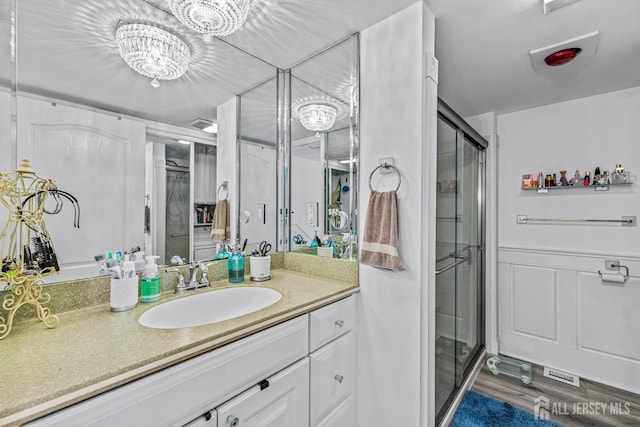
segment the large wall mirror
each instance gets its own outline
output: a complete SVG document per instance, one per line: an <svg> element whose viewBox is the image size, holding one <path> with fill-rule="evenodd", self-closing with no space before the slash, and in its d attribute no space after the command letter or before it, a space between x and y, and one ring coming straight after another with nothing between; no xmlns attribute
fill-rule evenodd
<svg viewBox="0 0 640 427"><path fill-rule="evenodd" d="M293 236L339 241L356 229L358 42L356 35L309 58L309 54L329 44L312 38L294 49L272 45L267 37L257 40L264 15L257 14L247 21L247 32L234 38L207 38L186 28L173 16L167 0L124 0L119 2L56 0L33 0L17 2L0 0L0 109L0 137L11 144L1 163L2 171L14 170L20 158L29 157L38 175L56 180L58 187L76 196L80 204L80 228L74 227L74 209L65 204L57 215L48 215L45 220L59 258L62 273L47 278L48 283L96 276L100 273L93 256L110 251L126 251L137 247L161 257L160 262L166 264L177 257L187 262L213 259L216 250L209 238L213 210L221 195L215 173L219 161L216 135L205 131L217 122L217 107L238 96L240 101L238 201L238 235L253 243L279 241L278 250L293 248ZM174 80L152 79L133 70L121 57L116 32L129 24L149 25L175 36L190 50L187 72ZM287 83L291 102L290 123L291 160L285 166L291 179L291 206L277 197L278 169L276 142L281 128L278 119L278 91L283 91L276 67L259 58L264 53L274 61L293 65ZM296 101L319 98L340 108L334 125L323 131L309 131L300 125ZM15 16L15 63L10 59L11 16ZM357 252L339 251L335 255L352 260ZM317 214L316 222L304 214L307 207ZM286 230L277 226L291 212ZM299 59L289 62L279 52L286 52ZM293 16L284 4L279 12ZM339 201L334 198L336 189L341 188Z"/></svg>
<svg viewBox="0 0 640 427"><path fill-rule="evenodd" d="M358 177L359 45L359 35L353 36L321 52L291 69L291 218L291 249L300 252L350 260L357 260L357 187ZM319 240L320 248L304 243ZM322 245L330 246L333 250L323 249Z"/></svg>
<svg viewBox="0 0 640 427"><path fill-rule="evenodd" d="M240 108L239 143L240 195L238 205L238 238L247 240L250 246L266 240L274 248L353 261L357 259L357 209L358 151L359 35L354 35L325 49L285 71L280 69L276 76L261 83L239 97Z"/></svg>
<svg viewBox="0 0 640 427"><path fill-rule="evenodd" d="M18 158L29 157L38 175L54 179L59 187L77 197L81 208L80 227L74 228L73 208L64 205L58 215L47 215L46 222L59 258L61 273L47 280L58 281L91 276L100 273L93 256L108 251L126 251L137 246L161 257L160 262L166 264L175 256L187 261L213 259L215 252L209 238L211 218L216 201L216 135L202 130L216 121L216 107L275 74L275 68L218 38L207 39L187 28L173 16L166 1L123 0L118 2L57 0L30 0L15 3L17 47L16 58L17 140L16 153L10 164L2 164L4 171L14 169ZM116 32L128 23L150 25L176 36L188 48L190 56L187 71L179 79L155 81L133 70L121 57ZM0 115L4 121L7 116L11 70L8 49L0 51ZM1 0L2 46L8 46L11 0ZM0 123L3 140L8 140L8 122Z"/></svg>

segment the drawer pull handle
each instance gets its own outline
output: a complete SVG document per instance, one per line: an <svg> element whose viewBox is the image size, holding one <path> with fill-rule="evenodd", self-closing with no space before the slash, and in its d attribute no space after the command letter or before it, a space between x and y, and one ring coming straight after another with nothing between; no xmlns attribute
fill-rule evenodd
<svg viewBox="0 0 640 427"><path fill-rule="evenodd" d="M344 381L344 377L341 375L335 375L335 379L338 383L342 383Z"/></svg>
<svg viewBox="0 0 640 427"><path fill-rule="evenodd" d="M229 415L226 420L228 426L231 427L237 427L239 424L239 418L232 415Z"/></svg>
<svg viewBox="0 0 640 427"><path fill-rule="evenodd" d="M335 325L336 325L341 328L344 326L344 321L342 320L337 320L336 322L335 320Z"/></svg>

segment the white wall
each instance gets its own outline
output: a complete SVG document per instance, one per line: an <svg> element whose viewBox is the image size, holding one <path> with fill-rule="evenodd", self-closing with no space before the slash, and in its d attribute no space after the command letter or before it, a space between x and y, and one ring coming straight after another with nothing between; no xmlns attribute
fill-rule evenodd
<svg viewBox="0 0 640 427"><path fill-rule="evenodd" d="M429 289L425 261L431 254L431 244L423 239L427 234L428 220L422 216L430 189L425 184L427 175L433 172L425 163L426 151L435 150L435 135L429 131L432 141L424 137L430 124L435 126L435 90L428 91L426 102L423 98L425 87L423 76L423 54L433 50L434 17L421 1L361 32L361 135L360 166L364 178L377 166L379 158L392 156L402 175L402 185L398 191L399 253L407 268L405 272L390 272L360 264L359 277L361 289L358 300L358 426L417 425L434 416L421 414L422 407L427 405L427 400L424 374L426 333L430 327L421 315L434 311L421 309L423 289ZM363 233L369 192L368 179L361 179L360 184L359 235ZM390 190L396 185L392 175L385 175L381 182L373 182L378 190ZM435 190L435 179L430 182Z"/></svg>
<svg viewBox="0 0 640 427"><path fill-rule="evenodd" d="M241 203L240 210L249 212L249 222L239 224L242 239L248 239L248 245L258 246L261 241L268 241L275 249L276 243L276 217L277 213L276 204L276 192L271 190L276 188L276 148L271 148L243 142L241 146ZM265 219L263 224L258 218L257 204L265 204Z"/></svg>
<svg viewBox="0 0 640 427"><path fill-rule="evenodd" d="M301 157L292 157L291 178L291 216L292 236L301 233L308 242L317 233L321 238L324 234L324 222L326 215L326 209L324 205L323 189L324 187L324 167L318 151L318 156L316 160L305 159ZM306 203L316 203L318 207L317 223L316 226L308 226L306 219Z"/></svg>
<svg viewBox="0 0 640 427"><path fill-rule="evenodd" d="M568 371L584 377L638 393L640 373L640 312L637 308L640 265L639 226L625 227L618 224L562 223L516 224L516 214L522 214L533 218L586 219L618 219L625 215L640 215L640 206L637 185L595 192L593 188L577 188L551 191L547 194L521 190L521 173L558 173L567 170L570 177L577 168L582 174L589 169L593 177L595 166L611 171L617 162L632 172L635 183L640 165L640 144L635 144L640 127L637 117L640 106L640 87L550 105L498 116L498 128L500 139L498 167L499 220L498 312L501 353ZM615 284L601 281L597 270L604 270L606 259L618 260L629 267L631 278L625 283Z"/></svg>
<svg viewBox="0 0 640 427"><path fill-rule="evenodd" d="M521 191L521 175L525 173L556 173L559 180L561 170L566 170L569 178L577 168L582 173L590 169L592 177L596 166L611 171L616 163L621 163L636 176L640 170L640 144L636 143L640 129L638 114L640 110L640 87L541 107L499 116L498 125L500 140L499 185L499 243L501 247L518 247L595 252L609 251L637 256L640 227L599 226L595 225L516 225L516 214L522 214L535 218L619 218L624 215L640 215L640 199L637 195L637 186L596 193L591 189L578 189L550 192L544 195Z"/></svg>

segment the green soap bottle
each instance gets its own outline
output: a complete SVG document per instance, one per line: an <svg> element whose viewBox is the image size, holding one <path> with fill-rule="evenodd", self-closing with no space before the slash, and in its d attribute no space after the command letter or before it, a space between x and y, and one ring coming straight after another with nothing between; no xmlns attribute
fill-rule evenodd
<svg viewBox="0 0 640 427"><path fill-rule="evenodd" d="M159 256L146 255L147 260L141 280L141 302L145 303L152 302L159 300L161 292L161 280L158 271L158 267L155 261Z"/></svg>

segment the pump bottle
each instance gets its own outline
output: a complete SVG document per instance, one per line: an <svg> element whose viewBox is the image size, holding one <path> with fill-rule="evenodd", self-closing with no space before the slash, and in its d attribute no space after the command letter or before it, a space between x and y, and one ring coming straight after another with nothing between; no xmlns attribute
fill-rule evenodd
<svg viewBox="0 0 640 427"><path fill-rule="evenodd" d="M232 253L228 260L228 279L230 283L240 283L244 281L244 258L240 251L239 244L235 245Z"/></svg>
<svg viewBox="0 0 640 427"><path fill-rule="evenodd" d="M158 267L155 261L159 256L148 255L146 258L146 263L141 280L141 302L145 303L152 302L159 300L161 291L161 280L158 271Z"/></svg>

